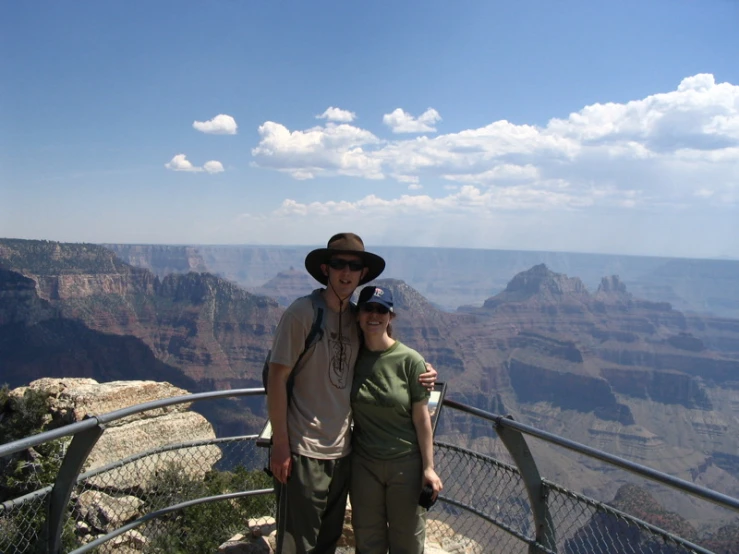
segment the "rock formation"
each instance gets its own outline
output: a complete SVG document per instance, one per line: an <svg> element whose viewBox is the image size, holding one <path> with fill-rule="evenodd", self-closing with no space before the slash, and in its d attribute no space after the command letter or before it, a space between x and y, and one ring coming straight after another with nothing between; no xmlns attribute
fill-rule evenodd
<svg viewBox="0 0 739 554"><path fill-rule="evenodd" d="M216 446L207 444L169 450L166 446L193 441L206 441L216 437L213 429L206 419L189 409L191 403L186 402L131 415L109 423L85 462L84 471L89 474L74 492L71 500L77 535L85 542L118 528L152 508L146 505L159 485L164 472L175 471L184 479L201 480L221 458L221 450ZM151 381L126 381L99 383L92 379L69 378L63 379L44 378L10 391L11 397L20 400L27 389L47 393L48 419L58 426L155 400L187 395L188 391L163 383ZM148 539L136 531L132 531L104 547L119 554L129 548L139 552Z"/></svg>
<svg viewBox="0 0 739 554"><path fill-rule="evenodd" d="M376 282L393 289L397 303L396 335L431 361L450 387L448 396L494 413L512 414L516 419L739 496L739 436L731 431L739 415L736 392L739 387L739 320L680 313L667 303L640 299L622 277L605 276L592 294L582 280L549 270L547 265L539 264L512 276L507 284L490 283L490 287L502 291L477 305L452 313L444 312L404 281L386 278ZM192 273L158 277L145 270L132 268L101 247L30 241L0 241L0 298L0 360L3 376L63 375L73 367L76 375L114 380L150 375L158 380L169 369L207 389L260 385L259 370L282 309L271 299L249 293L215 275ZM440 421L439 435L449 440L491 441L491 426L447 411ZM553 454L542 461L544 473L567 484L572 477L567 469L572 460ZM273 277L277 259L267 251L255 249L248 252L250 266ZM595 471L586 478L588 489L604 497L613 493L613 485ZM436 254L430 250L402 262L418 264L427 279L440 269L431 270ZM293 249L291 265L298 266L306 249ZM237 256L224 247L219 255ZM474 284L461 279L457 288ZM439 278L438 293L448 277ZM198 255L208 265L208 258L201 250Z"/></svg>
<svg viewBox="0 0 739 554"><path fill-rule="evenodd" d="M7 301L0 310L0 323L18 323L22 313L24 328L15 328L16 333L35 335L43 343L44 332L27 328L43 319L46 326L55 328L54 335L65 335L55 327L73 326L77 335L90 335L89 331L111 335L135 337L162 363L178 369L184 376L211 388L235 388L259 384L261 367L282 310L273 299L249 293L225 280L209 274L195 273L170 275L161 279L148 271L125 264L111 252L99 246L5 239L0 242L0 265L7 268L0 273L0 293ZM83 374L70 359L67 364L79 376L112 378L93 366ZM24 362L24 369L31 378L52 375L29 371L29 362Z"/></svg>
<svg viewBox="0 0 739 554"><path fill-rule="evenodd" d="M635 296L655 302L669 302L680 311L703 314L710 313L726 318L739 318L739 260L696 260L653 257L546 252L416 247L384 247L368 244L371 250L383 256L387 262L387 275L407 282L435 304L451 311L462 305L480 305L484 300L504 290L513 275L539 264L578 277L592 290L596 289L603 276L617 274ZM203 246L121 245L106 245L129 264L149 269L161 277L172 272L207 271L230 280L250 290L263 284L290 267L301 268L306 254L312 247L244 246Z"/></svg>
<svg viewBox="0 0 739 554"><path fill-rule="evenodd" d="M286 307L290 305L296 298L310 294L311 291L320 286L305 270L296 270L292 267L288 270L280 272L261 286L254 289L255 293L273 298L282 306Z"/></svg>

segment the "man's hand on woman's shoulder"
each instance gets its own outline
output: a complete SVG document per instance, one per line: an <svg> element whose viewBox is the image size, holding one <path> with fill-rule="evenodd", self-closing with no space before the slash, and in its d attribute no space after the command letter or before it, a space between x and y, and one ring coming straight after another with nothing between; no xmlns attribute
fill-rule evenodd
<svg viewBox="0 0 739 554"><path fill-rule="evenodd" d="M429 390L433 390L434 386L436 382L438 373L429 362L425 363L427 371L419 376L419 381L423 386Z"/></svg>

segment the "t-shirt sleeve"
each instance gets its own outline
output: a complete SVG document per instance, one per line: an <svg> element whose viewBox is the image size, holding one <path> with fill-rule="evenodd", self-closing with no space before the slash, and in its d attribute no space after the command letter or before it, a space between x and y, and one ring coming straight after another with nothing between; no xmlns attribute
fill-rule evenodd
<svg viewBox="0 0 739 554"><path fill-rule="evenodd" d="M290 308L284 312L275 331L270 359L271 362L290 367L294 367L305 345L305 341L309 331L309 327L312 322L308 322L306 328L306 323L298 311Z"/></svg>
<svg viewBox="0 0 739 554"><path fill-rule="evenodd" d="M426 372L425 360L418 354L416 352L410 366L409 387L411 402L414 403L424 400L430 397L430 392L422 385L418 381L420 375Z"/></svg>

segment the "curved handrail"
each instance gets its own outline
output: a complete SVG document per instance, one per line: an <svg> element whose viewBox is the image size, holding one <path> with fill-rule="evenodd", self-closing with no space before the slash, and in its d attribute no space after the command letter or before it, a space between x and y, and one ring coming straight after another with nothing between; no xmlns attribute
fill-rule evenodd
<svg viewBox="0 0 739 554"><path fill-rule="evenodd" d="M69 554L82 554L100 546L112 539L138 527L150 520L158 518L164 515L197 505L218 501L254 496L264 495L274 493L273 489L259 489L251 491L243 491L239 492L200 498L179 503L147 514L86 544L83 546L70 552Z"/></svg>
<svg viewBox="0 0 739 554"><path fill-rule="evenodd" d="M58 492L57 504L63 507L68 499L67 488L84 476L80 472L86 453L85 448L91 448L97 438L96 433L102 433L104 425L136 414L173 405L208 400L242 396L264 395L263 387L191 394L155 400L89 418L85 420L0 446L0 458L49 441L71 436L83 443L87 441L86 445L71 445L67 452L65 463L71 451L77 451L79 459L67 469L75 473L56 479L64 483L63 488L56 483L52 492ZM624 470L734 511L739 511L739 500L715 491L669 475L648 467L513 420L509 417L495 414L445 398L442 403L449 408L478 417L491 423L502 438L511 433L530 436ZM229 494L193 500L163 509L149 514L116 530L75 552L84 552L133 528L130 524L139 525L150 519L189 506L229 498ZM526 538L530 546L543 552L554 548L554 535L541 534L532 539ZM3 511L29 496L50 493L47 486L43 491L36 491L22 498L3 503ZM707 551L678 537L680 543L698 552ZM246 491L234 494L239 496L257 493L268 494L271 488L261 491ZM53 510L47 516L52 523L62 517L59 509L55 519ZM552 524L544 518L534 518L537 528L543 524ZM53 525L49 527L58 537L62 527ZM494 521L497 526L510 533L503 522ZM546 488L558 488L555 484L541 481ZM122 461L118 460L103 469L108 469ZM455 505L460 501L452 499L444 499ZM546 491L542 490L544 495L541 500L546 505ZM525 483L528 476L518 471ZM460 508L471 509L475 508L460 504ZM474 456L487 457L478 453L470 452ZM523 472L518 460L515 466ZM494 460L510 469L515 468ZM650 527L648 523L633 520ZM522 540L513 529L513 535ZM91 434L86 440L82 435ZM511 453L510 444L505 445Z"/></svg>
<svg viewBox="0 0 739 554"><path fill-rule="evenodd" d="M471 407L445 398L443 404L452 408L481 418L490 421L496 426L513 429L525 434L615 466L650 480L658 482L683 491L726 508L739 511L739 500L712 490L661 472L652 468L636 463L536 428L516 421L508 417L490 413L480 409Z"/></svg>
<svg viewBox="0 0 739 554"><path fill-rule="evenodd" d="M237 389L222 391L216 391L177 396L152 401L121 409L108 413L90 417L82 421L73 423L59 428L44 432L11 442L0 446L0 458L34 447L42 443L66 437L132 415L153 409L160 408L182 403L224 398L235 396L246 396L261 395L265 393L265 388L251 388L249 389Z"/></svg>

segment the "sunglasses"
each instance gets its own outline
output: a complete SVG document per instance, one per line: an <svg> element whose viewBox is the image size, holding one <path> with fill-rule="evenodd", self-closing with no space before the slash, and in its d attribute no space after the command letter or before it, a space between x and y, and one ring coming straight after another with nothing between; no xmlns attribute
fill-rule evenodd
<svg viewBox="0 0 739 554"><path fill-rule="evenodd" d="M388 314L390 310L386 306L376 303L365 303L360 306L360 310L366 313L376 313L382 315Z"/></svg>
<svg viewBox="0 0 739 554"><path fill-rule="evenodd" d="M362 261L348 260L337 258L331 258L328 263L329 267L336 270L342 270L347 267L352 271L355 272L361 271L365 267Z"/></svg>

